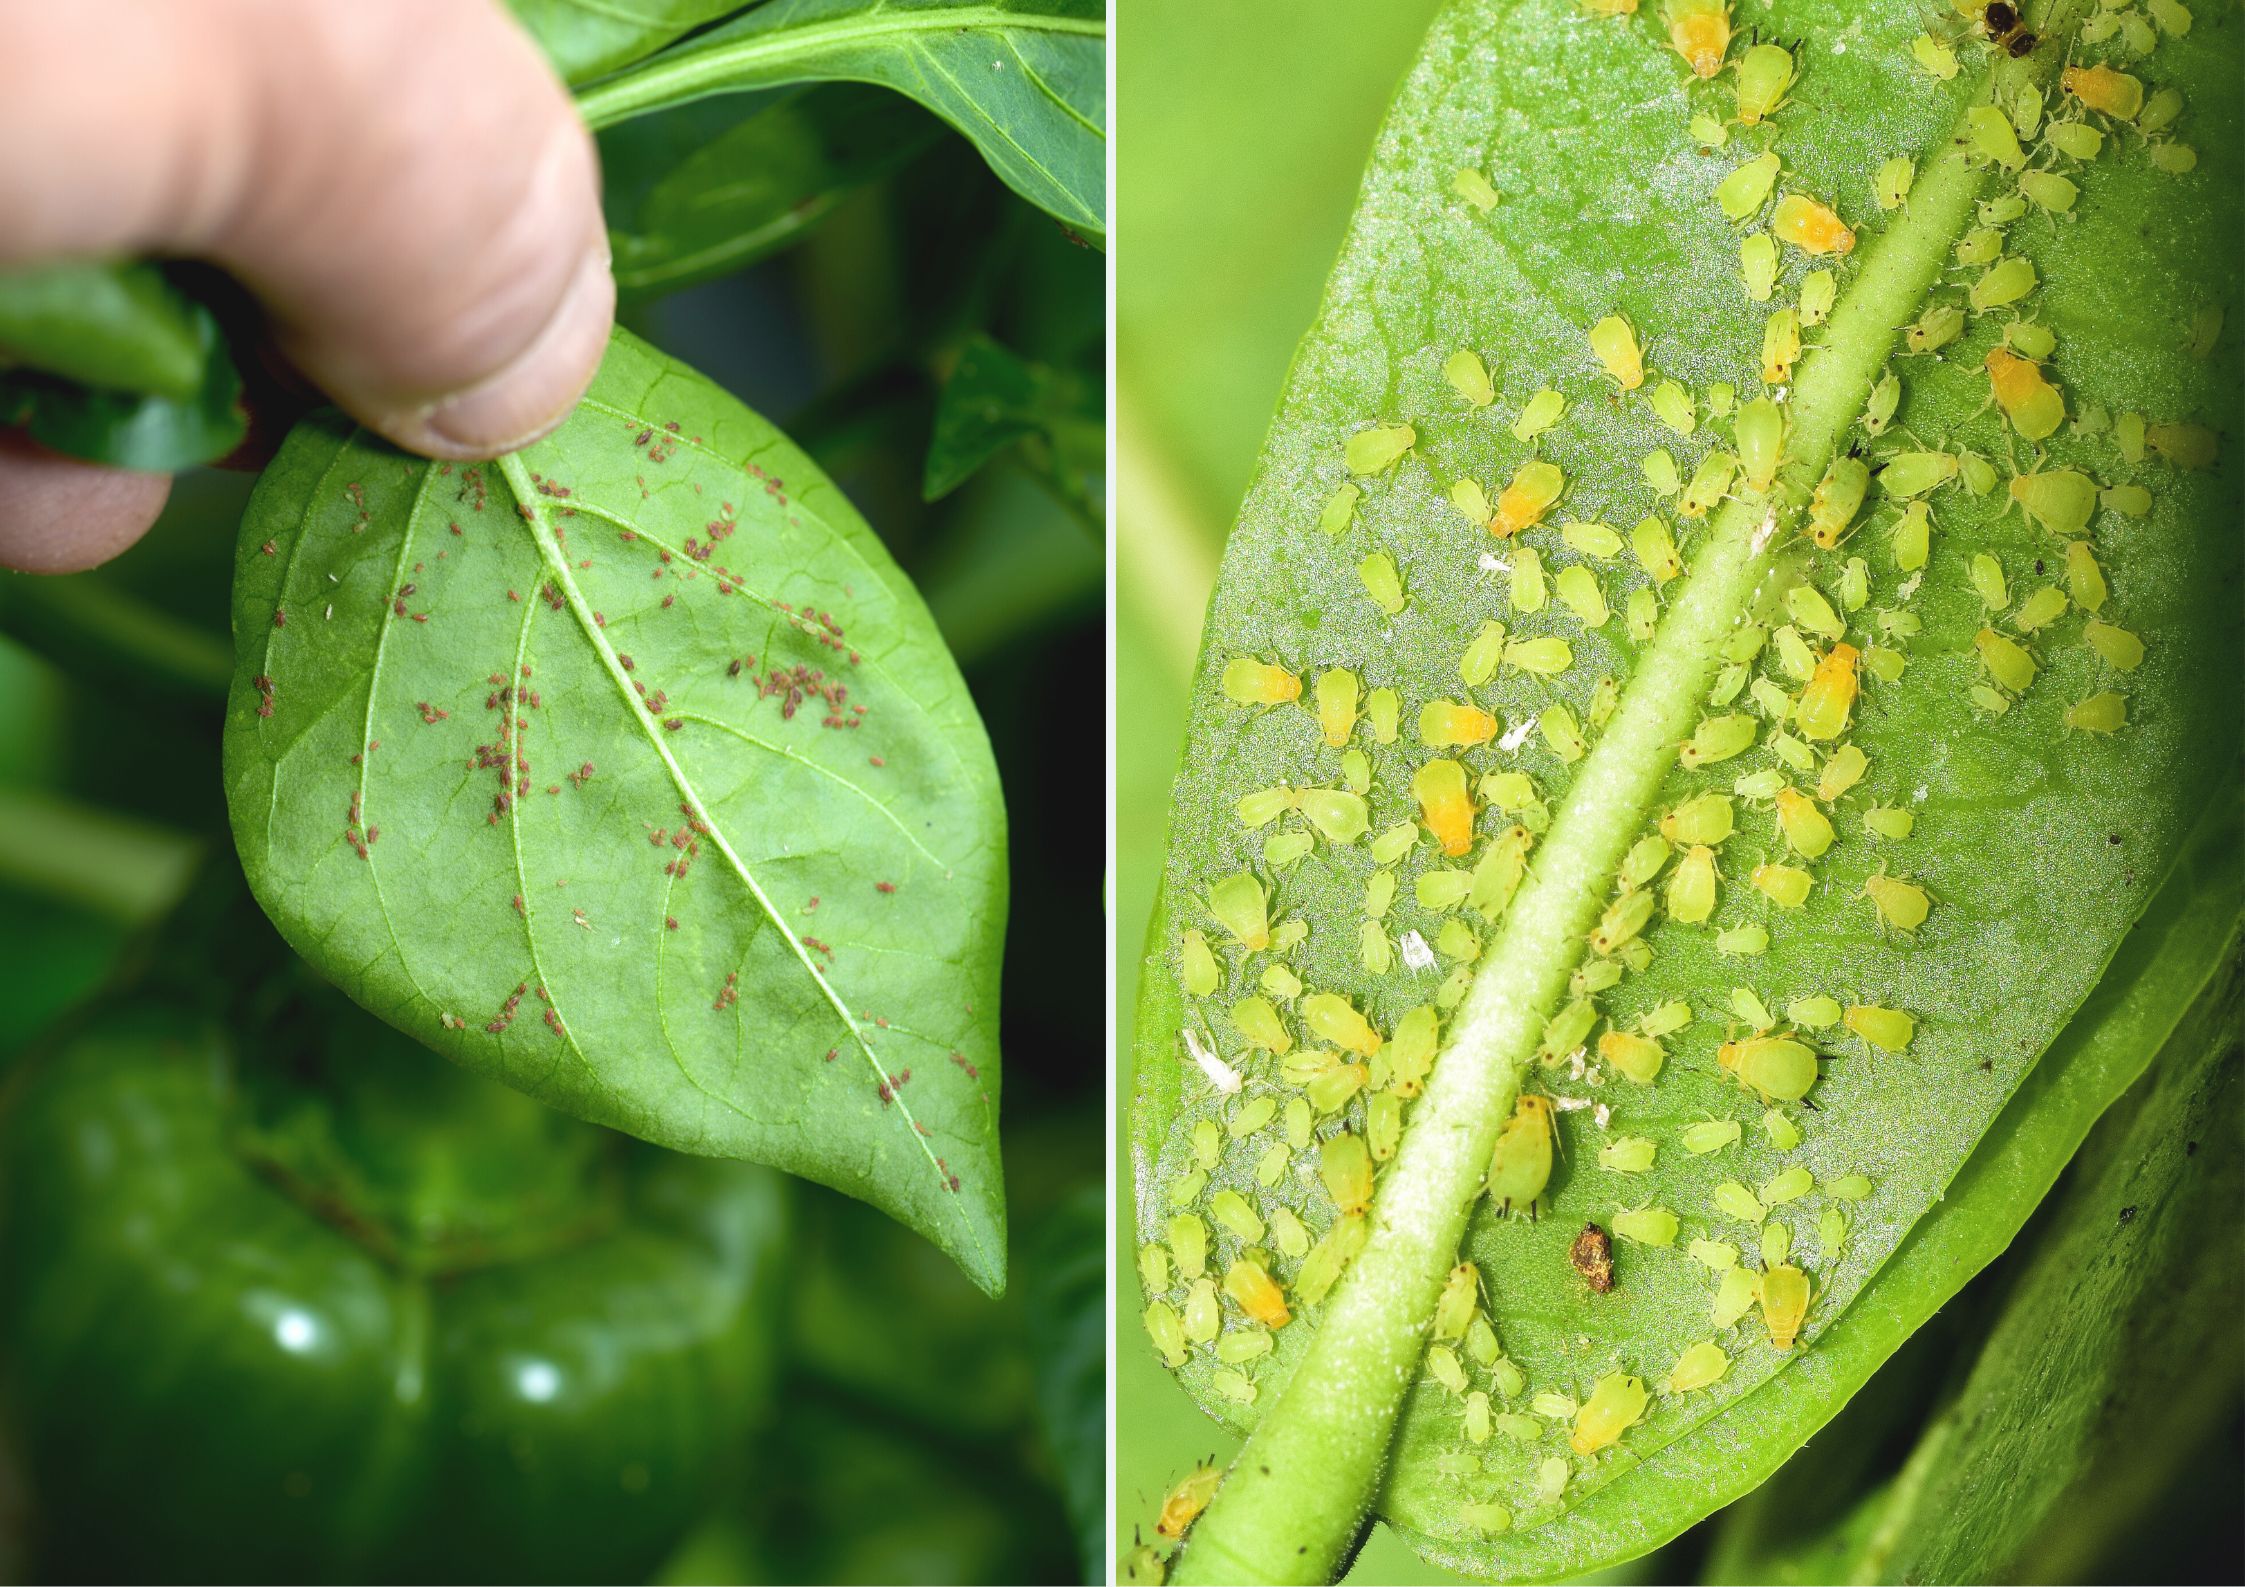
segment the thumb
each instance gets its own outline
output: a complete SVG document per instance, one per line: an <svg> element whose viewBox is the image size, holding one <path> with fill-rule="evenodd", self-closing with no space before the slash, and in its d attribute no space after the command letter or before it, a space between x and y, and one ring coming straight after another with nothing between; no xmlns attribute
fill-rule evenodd
<svg viewBox="0 0 2245 1587"><path fill-rule="evenodd" d="M0 0L0 263L147 252L208 258L238 276L266 306L280 350L354 417L404 447L442 457L484 457L523 445L560 423L588 383L604 348L614 307L593 146L567 94L530 40L492 0L183 0L154 8L138 0Z"/></svg>

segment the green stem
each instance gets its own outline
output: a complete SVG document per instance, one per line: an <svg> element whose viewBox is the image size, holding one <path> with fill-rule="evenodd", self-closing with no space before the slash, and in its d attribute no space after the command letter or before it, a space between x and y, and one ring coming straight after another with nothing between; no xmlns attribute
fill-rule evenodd
<svg viewBox="0 0 2245 1587"><path fill-rule="evenodd" d="M656 56L650 63L579 93L577 107L589 127L595 131L645 114L709 96L766 86L786 78L790 68L841 52L872 46L898 46L918 35L946 34L978 28L1009 28L1104 37L1102 20L1040 16L996 5L966 8L932 7L917 11L891 11L877 7L851 15L796 26L771 28L719 43L698 45Z"/></svg>
<svg viewBox="0 0 2245 1587"><path fill-rule="evenodd" d="M1712 684L1724 638L1783 573L1778 552L1863 405L1900 329L1914 316L1973 217L1982 177L1949 138L1931 159L1895 223L1870 245L1856 278L1833 312L1825 345L1804 359L1789 403L1788 462L1768 498L1731 499L1715 516L1683 590L1627 684L1611 724L1579 769L1526 881L1501 922L1394 1160L1380 1179L1368 1241L1330 1300L1313 1341L1194 1529L1173 1581L1329 1581L1373 1501L1396 1418L1417 1374L1426 1325L1474 1208L1497 1136L1629 845L1639 833Z"/></svg>
<svg viewBox="0 0 2245 1587"><path fill-rule="evenodd" d="M204 847L184 835L25 790L0 788L0 883L67 903L130 927L152 921L180 898Z"/></svg>
<svg viewBox="0 0 2245 1587"><path fill-rule="evenodd" d="M143 684L169 685L174 693L223 703L232 677L233 657L230 643L92 575L60 577L0 576L0 613L9 631L71 671L89 670Z"/></svg>

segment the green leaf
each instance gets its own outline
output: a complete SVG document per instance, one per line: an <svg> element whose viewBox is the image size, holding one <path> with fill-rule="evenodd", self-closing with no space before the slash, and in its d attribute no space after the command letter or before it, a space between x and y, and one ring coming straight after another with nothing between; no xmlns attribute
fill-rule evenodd
<svg viewBox="0 0 2245 1587"><path fill-rule="evenodd" d="M1095 392L1061 371L1023 359L989 337L978 334L968 340L938 400L922 490L931 502L948 494L1009 448L1032 442L1030 466L1065 501L1095 522L1101 517L1104 435Z"/></svg>
<svg viewBox="0 0 2245 1587"><path fill-rule="evenodd" d="M1735 116L1735 73L1695 84L1653 14L1602 19L1553 3L1453 5L1396 103L1321 315L1302 348L1213 602L1139 1020L1139 1237L1162 1242L1178 1210L1208 1218L1217 1277L1248 1245L1213 1219L1217 1190L1300 1215L1314 1240L1336 1216L1310 1148L1259 1182L1282 1118L1236 1142L1219 1128L1216 1166L1196 1183L1195 1125L1298 1095L1321 1047L1274 961L1311 992L1346 997L1389 1039L1410 1009L1442 1006L1442 1054L1380 1179L1366 1251L1322 1306L1295 1300L1247 1405L1218 1391L1211 1350L1196 1345L1181 1376L1214 1415L1257 1434L1183 1556L1183 1575L1305 1579L1332 1568L1391 1448L1379 1509L1439 1561L1510 1579L1578 1572L1641 1552L1727 1499L1692 1450L1766 1473L1846 1398L1822 1368L1908 1235L1948 1193L2143 911L2236 751L2237 719L2212 690L2225 665L2223 478L2118 442L2117 415L2233 427L2235 340L2210 338L2207 311L2235 290L2219 212L2238 100L2234 36L2206 29L2133 66L2193 106L2199 169L2172 175L2134 137L2073 170L2081 196L2067 219L2010 222L2005 246L2032 261L2043 286L2019 307L2057 335L2048 369L2074 418L2031 456L1992 408L1982 364L2012 313L1974 313L1944 357L1906 357L1898 336L1931 302L1964 305L1951 250L2013 184L1955 152L1966 109L1998 87L2010 107L2068 53L2069 17L2045 22L2045 47L2014 64L1967 38L1954 82L1932 82L1910 52L1920 22L1802 0L1761 21L1761 36L1797 40L1798 92L1771 120L1702 155L1687 118ZM1289 811L1250 829L1237 802L1260 789L1340 789L1347 769L1312 709L1321 672L1399 691L1400 733L1385 745L1358 719L1344 742L1367 760L1369 834L1420 819L1413 776L1437 757L1533 778L1535 807L1501 812L1479 791L1470 848L1452 858L1420 831L1381 921L1393 968L1369 969L1361 947L1374 860ZM1868 770L1829 801L1830 851L1791 854L1768 805L1733 784L1769 770L1813 794L1841 743L1787 725L1811 755L1798 770L1772 747L1776 694L1801 695L1774 642L1725 678L1733 637L1821 619L1790 591L1818 590L1854 648L1897 653L1863 663L1849 734ZM1669 919L1665 861L1643 969L1602 990L1577 982L1626 853L1677 803L1707 791L1735 796L1716 909L1705 925ZM1769 387L1791 418L1785 465L1767 496L1745 487L1697 521L1649 483L1643 460L1664 448L1688 481L1708 451L1739 449L1711 388L1761 396L1765 323L1816 266L1835 272L1839 304ZM2027 633L2018 622L2030 591L2065 584L2066 538L2000 510L2012 471L2040 466L2151 491L2142 518L2108 498L2082 538L2111 586L2098 618L2146 638L2147 659L2125 674L2092 647L2079 609ZM1775 1350L1757 1317L1713 1328L1714 1275L1685 1253L1690 1240L1730 1243L1755 1268L1762 1231L1717 1209L1718 1184L1758 1187L1799 1166L1811 1189L1773 1210L1814 1290L1796 1348ZM1836 459L1938 449L1994 460L1995 489L1933 488L1931 559L1918 577L1891 545L1904 502L1877 483L1837 551L1807 540L1810 497ZM1861 238L1851 253L1809 261L1788 247L1771 301L1749 299L1716 183L1773 142L1793 190L1834 205ZM1476 1263L1487 1313L1526 1389L1508 1405L1491 1373L1467 1359L1468 1385L1529 1420L1478 1445L1420 1356L1437 1293L1460 1258ZM1764 1023L1754 1003L1822 1058L1788 1150L1719 1063L1719 1046ZM1520 1089L1557 1097L1560 1153L1537 1222L1505 1218L1476 1194ZM1604 1454L1570 1451L1571 1415L1534 1416L1618 1369L1654 1389L1646 1415ZM1464 477L1494 501L1531 457L1564 470L1563 498L1519 536L1496 539L1452 503ZM1584 1223L1651 1206L1681 1220L1673 1247L1617 1242L1615 1289L1594 1295L1568 1259ZM1440 871L1471 871L1520 820L1542 829L1510 907L1442 906ZM1691 571L1656 591L1657 628L1636 635L1626 609L1654 587L1638 558L1566 523L1606 523L1620 541L1657 512ZM1269 919L1308 927L1299 947L1248 950L1207 906L1213 885L1245 871L1267 890ZM1792 1030L1787 1005L1813 995L1910 1014L1908 1050L1881 1054L1844 1026ZM1651 1085L1626 1080L1597 1046L1671 1000L1691 1005ZM1485 675L1466 653L1488 622L1571 648L1557 672L1511 663ZM1471 701L1501 720L1493 742L1453 750L1421 741L1423 705ZM1632 324L1650 374L1626 392L1600 367L1588 331L1616 312ZM1984 627L2029 649L2037 677L1982 708ZM1752 748L1694 771L1677 760L1704 718L1735 714L1752 727ZM1298 703L1238 705L1223 678L1243 658L1297 675ZM1881 871L1923 887L1932 912L1915 930L1883 923L1864 890ZM1270 998L1296 1047L1286 1061L1252 1048L1230 1013L1251 992ZM1722 1381L1684 1394L1658 1392L1682 1351L1714 1336L1729 1358ZM2107 738L2068 728L2068 710L2106 689L2125 691L2130 726ZM1748 884L1763 863L1808 871L1806 904L1784 909ZM1217 949L1222 987L1202 998L1183 987L1187 930ZM1871 178L1896 153L1919 163L1908 205L1883 214ZM1567 415L1531 446L1512 430L1533 392L1562 391ZM1898 420L1878 437L1859 425L1875 381L1892 371L1903 390ZM1649 1173L1602 1168L1600 1146L1625 1135L1657 1143ZM1349 437L1410 425L1400 459L1347 458ZM1693 1157L1681 1132L1704 1119L1738 1123L1741 1143ZM1988 1216L2017 1223L2048 1180L2006 1179ZM1663 421L1650 399L1670 379L1694 401L1689 438ZM1379 554L1399 572L1401 604L1368 599L1364 563ZM1596 1013L1541 1062L1548 1021L1581 999ZM1244 1082L1226 1099L1187 1054L1186 1032ZM1485 407L1444 366L1470 350L1493 376ZM1562 760L1544 713L1569 709L1588 753ZM1882 840L1864 826L1874 805L1912 812L1912 836ZM1975 555L1996 558L2009 587L1991 612L1972 576ZM1590 579L1612 614L1594 625L1560 598ZM1538 552L1550 589L1539 607L1519 580L1522 547ZM1848 1173L1869 1177L1869 1199L1843 1202L1829 1188ZM1491 208L1460 194L1461 169L1494 184ZM1292 1286L1300 1261L1265 1241L1273 1275ZM1361 1094L1318 1130L1363 1129ZM1818 1233L1827 1208L1848 1223L1837 1254ZM1863 558L1864 603L1846 600L1848 558ZM1406 931L1432 950L1422 970L1403 957ZM1553 1459L1566 1485L1547 1498L1537 1475Z"/></svg>
<svg viewBox="0 0 2245 1587"><path fill-rule="evenodd" d="M1003 1286L1004 1217L997 1142L997 976L1005 900L1004 813L975 709L916 595L839 492L779 433L690 370L619 332L589 395L556 435L492 465L457 467L404 456L329 416L300 425L261 482L243 525L234 591L239 660L225 731L226 778L237 844L254 890L289 942L362 1004L447 1056L573 1113L682 1150L766 1162L860 1196L934 1240L989 1291Z"/></svg>
<svg viewBox="0 0 2245 1587"><path fill-rule="evenodd" d="M847 84L773 95L716 133L693 110L624 123L601 135L615 276L626 295L670 291L719 277L789 245L821 220L848 194L908 162L936 137L939 129L923 112L892 93ZM618 169L647 172L636 194L619 191Z"/></svg>
<svg viewBox="0 0 2245 1587"><path fill-rule="evenodd" d="M567 82L581 83L626 66L652 54L687 33L744 8L738 0L509 0L510 7Z"/></svg>
<svg viewBox="0 0 2245 1587"><path fill-rule="evenodd" d="M1084 1186L1050 1212L1037 1232L1034 1268L1024 1273L1024 1313L1030 1355L1036 1370L1038 1420L1061 1480L1087 1583L1103 1579L1106 1529L1104 1496L1107 1434L1107 1318L1105 1253L1106 1199L1102 1185Z"/></svg>
<svg viewBox="0 0 2245 1587"><path fill-rule="evenodd" d="M40 443L68 455L146 472L168 472L221 457L239 444L246 430L238 375L211 311L176 288L153 263L132 262L57 266L0 275L0 426L21 427Z"/></svg>
<svg viewBox="0 0 2245 1587"><path fill-rule="evenodd" d="M1105 25L1103 0L1003 0L975 5L949 0L773 0L734 20L581 94L579 107L595 129L692 99L796 82L846 80L880 84L917 100L972 140L1005 184L1085 239L1102 243L1105 235Z"/></svg>

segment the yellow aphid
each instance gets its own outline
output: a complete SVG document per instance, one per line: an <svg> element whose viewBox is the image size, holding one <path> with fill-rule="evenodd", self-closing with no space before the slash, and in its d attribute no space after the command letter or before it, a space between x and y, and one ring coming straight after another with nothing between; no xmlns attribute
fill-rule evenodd
<svg viewBox="0 0 2245 1587"><path fill-rule="evenodd" d="M1453 857L1464 855L1472 844L1475 810L1462 764L1453 759L1439 759L1422 766L1413 779L1413 791L1421 806L1423 821L1446 855Z"/></svg>
<svg viewBox="0 0 2245 1587"><path fill-rule="evenodd" d="M1475 746L1491 742L1498 730L1498 720L1487 711L1470 704L1460 704L1445 700L1433 700L1422 708L1419 719L1419 731L1422 741L1430 746L1442 748Z"/></svg>
<svg viewBox="0 0 2245 1587"><path fill-rule="evenodd" d="M1345 999L1333 994L1319 993L1307 997L1302 1004L1303 1020L1317 1037L1366 1058L1378 1055L1384 1040L1366 1018Z"/></svg>
<svg viewBox="0 0 2245 1587"><path fill-rule="evenodd" d="M1718 878L1714 850L1702 844L1688 848L1671 873L1667 886L1666 903L1670 917L1682 924L1696 924L1706 921L1712 913L1716 899Z"/></svg>
<svg viewBox="0 0 2245 1587"><path fill-rule="evenodd" d="M1299 698L1301 691L1301 678L1283 668L1242 656L1227 664L1223 677L1223 689L1228 698L1242 705L1274 705L1291 702Z"/></svg>
<svg viewBox="0 0 2245 1587"><path fill-rule="evenodd" d="M1795 721L1803 735L1811 740L1828 741L1845 732L1858 690L1857 672L1859 653L1853 645L1842 643L1833 645L1818 661L1816 668L1802 693Z"/></svg>
<svg viewBox="0 0 2245 1587"><path fill-rule="evenodd" d="M1283 1328L1292 1319L1282 1291L1277 1283L1260 1263L1244 1259L1232 1262L1225 1275L1223 1289L1253 1321L1272 1329Z"/></svg>
<svg viewBox="0 0 2245 1587"><path fill-rule="evenodd" d="M1326 745L1339 748L1346 744L1353 731L1358 712L1359 682L1355 674L1344 669L1328 669L1319 676L1316 687L1317 710Z"/></svg>
<svg viewBox="0 0 2245 1587"><path fill-rule="evenodd" d="M1712 1385L1727 1373L1729 1358L1716 1342L1707 1340L1686 1349L1679 1357L1667 1378L1668 1392L1681 1394Z"/></svg>
<svg viewBox="0 0 2245 1587"><path fill-rule="evenodd" d="M1828 819L1810 798L1789 785L1776 791L1775 804L1779 826L1788 844L1806 858L1817 859L1829 849L1836 835Z"/></svg>
<svg viewBox="0 0 2245 1587"><path fill-rule="evenodd" d="M1569 1444L1575 1453L1587 1456L1612 1445L1643 1416L1650 1398L1641 1378L1615 1372L1599 1379L1589 1400L1578 1411Z"/></svg>
<svg viewBox="0 0 2245 1587"><path fill-rule="evenodd" d="M1802 1271L1788 1263L1773 1267L1762 1275L1758 1288L1758 1298L1771 1344L1779 1350L1789 1350L1797 1337L1811 1298L1811 1283Z"/></svg>
<svg viewBox="0 0 2245 1587"><path fill-rule="evenodd" d="M1815 1050L1787 1036L1758 1035L1720 1044L1717 1055L1719 1068L1732 1076L1741 1086L1760 1095L1764 1101L1798 1102L1812 1089L1819 1071Z"/></svg>
<svg viewBox="0 0 2245 1587"><path fill-rule="evenodd" d="M1670 45L1699 79L1712 78L1721 69L1731 37L1728 0L1671 0L1664 15Z"/></svg>
<svg viewBox="0 0 2245 1587"><path fill-rule="evenodd" d="M1797 867L1780 864L1766 863L1755 867L1750 876L1751 885L1782 908L1797 908L1804 904L1813 888L1814 878L1810 873Z"/></svg>
<svg viewBox="0 0 2245 1587"><path fill-rule="evenodd" d="M1772 229L1780 240L1813 256L1849 253L1855 245L1855 234L1831 208L1804 195L1787 194L1779 201L1771 221Z"/></svg>
<svg viewBox="0 0 2245 1587"><path fill-rule="evenodd" d="M1212 1499L1222 1479L1222 1469L1214 1464L1195 1467L1169 1493L1162 1504L1156 1529L1160 1536L1174 1540L1181 1539Z"/></svg>
<svg viewBox="0 0 2245 1587"><path fill-rule="evenodd" d="M2108 66L2099 64L2085 67L2067 67L2061 74L2062 88L2089 108L2125 121L2133 120L2144 104L2144 92L2140 80Z"/></svg>
<svg viewBox="0 0 2245 1587"><path fill-rule="evenodd" d="M1881 871L1866 878L1865 893L1872 901L1883 922L1905 932L1914 932L1928 916L1930 907L1929 899L1923 888L1914 883L1894 878Z"/></svg>
<svg viewBox="0 0 2245 1587"><path fill-rule="evenodd" d="M1627 321L1619 315L1609 315L1590 328L1589 337L1592 350L1606 371L1625 390L1634 390L1643 384L1644 372L1641 352L1635 333Z"/></svg>
<svg viewBox="0 0 2245 1587"><path fill-rule="evenodd" d="M1665 1052L1658 1041L1642 1035L1609 1029L1599 1039L1597 1050L1599 1059L1637 1084L1651 1084L1665 1063ZM1636 897L1648 897L1640 892Z"/></svg>
<svg viewBox="0 0 2245 1587"><path fill-rule="evenodd" d="M1992 629L1983 627L1974 637L1974 646L1986 671L1996 683L2012 694L2023 694L2032 684L2038 670L2031 654L2016 642Z"/></svg>
<svg viewBox="0 0 2245 1587"><path fill-rule="evenodd" d="M1801 352L1800 322L1797 309L1789 307L1774 312L1765 324L1761 356L1761 374L1765 384L1775 386L1787 380Z"/></svg>
<svg viewBox="0 0 2245 1587"><path fill-rule="evenodd" d="M1499 496L1489 527L1498 537L1507 538L1538 523L1564 490L1565 476L1556 465L1538 460L1525 463L1517 470L1511 482Z"/></svg>
<svg viewBox="0 0 2245 1587"><path fill-rule="evenodd" d="M1549 1180L1554 1150L1554 1110L1549 1097L1522 1092L1494 1147L1486 1190L1501 1212L1524 1211L1532 1213Z"/></svg>
<svg viewBox="0 0 2245 1587"><path fill-rule="evenodd" d="M2053 433L2065 417L2063 393L2043 375L2040 366L1999 346L1989 350L1984 363L1995 402L2023 439L2039 442Z"/></svg>

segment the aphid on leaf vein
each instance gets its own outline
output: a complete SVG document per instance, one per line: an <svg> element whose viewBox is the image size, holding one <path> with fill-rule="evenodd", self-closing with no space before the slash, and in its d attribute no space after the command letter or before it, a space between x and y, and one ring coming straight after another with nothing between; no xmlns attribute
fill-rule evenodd
<svg viewBox="0 0 2245 1587"><path fill-rule="evenodd" d="M1174 1540L1182 1539L1213 1498L1222 1480L1222 1469L1212 1464L1194 1467L1164 1498L1156 1528L1159 1535Z"/></svg>

